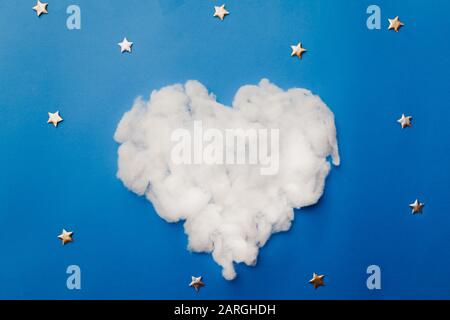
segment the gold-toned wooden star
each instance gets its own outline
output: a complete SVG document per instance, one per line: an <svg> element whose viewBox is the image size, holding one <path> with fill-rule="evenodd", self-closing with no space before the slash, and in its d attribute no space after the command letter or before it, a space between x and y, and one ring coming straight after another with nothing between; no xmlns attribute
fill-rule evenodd
<svg viewBox="0 0 450 320"><path fill-rule="evenodd" d="M47 14L48 13L47 9L48 3L43 3L38 0L36 5L32 8L35 12L36 11L38 17L39 17L43 14Z"/></svg>
<svg viewBox="0 0 450 320"><path fill-rule="evenodd" d="M214 15L212 16L217 17L221 20L224 20L225 16L228 15L229 15L229 13L225 8L225 4L222 4L224 5L214 7L215 11Z"/></svg>
<svg viewBox="0 0 450 320"><path fill-rule="evenodd" d="M73 233L74 232L69 232L64 229L63 228L62 232L58 237L62 242L63 246L64 245L73 241L72 237Z"/></svg>
<svg viewBox="0 0 450 320"><path fill-rule="evenodd" d="M421 214L424 206L424 203L421 203L417 198L413 203L408 206L412 209L412 214Z"/></svg>
<svg viewBox="0 0 450 320"><path fill-rule="evenodd" d="M306 49L302 47L302 43L298 43L297 45L291 45L292 53L291 52L291 57L297 56L297 57L301 59L303 54L307 51Z"/></svg>
<svg viewBox="0 0 450 320"><path fill-rule="evenodd" d="M313 277L310 281L309 279L309 283L313 285L315 289L316 289L321 286L324 286L324 280L323 280L325 276L323 275L318 275L317 273L313 273Z"/></svg>
<svg viewBox="0 0 450 320"><path fill-rule="evenodd" d="M128 41L126 37L125 37L122 42L118 43L118 44L121 48L121 53L126 52L127 52L131 53L132 51L133 42Z"/></svg>
<svg viewBox="0 0 450 320"><path fill-rule="evenodd" d="M205 286L205 285L202 280L202 276L198 277L191 276L191 284L190 282L189 286L195 288L196 291L198 292L201 287Z"/></svg>
<svg viewBox="0 0 450 320"><path fill-rule="evenodd" d="M63 121L63 120L59 114L59 111L57 111L54 113L48 112L49 119L48 119L47 123L50 123L54 125L54 127L57 127L60 122Z"/></svg>
<svg viewBox="0 0 450 320"><path fill-rule="evenodd" d="M398 16L397 16L393 19L388 19L389 21L389 26L388 30L395 30L395 32L397 32L401 29L400 28L404 26L404 23L400 21Z"/></svg>
<svg viewBox="0 0 450 320"><path fill-rule="evenodd" d="M412 116L407 116L404 114L402 114L401 118L396 121L401 125L402 129L406 128L407 127L411 127L412 125L411 120L412 122Z"/></svg>

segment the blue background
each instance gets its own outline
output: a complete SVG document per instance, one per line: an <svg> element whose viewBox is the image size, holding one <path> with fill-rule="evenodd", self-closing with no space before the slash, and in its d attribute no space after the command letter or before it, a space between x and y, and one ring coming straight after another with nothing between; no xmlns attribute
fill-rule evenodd
<svg viewBox="0 0 450 320"><path fill-rule="evenodd" d="M450 208L449 43L448 39L450 3L445 0L424 1L245 0L227 0L226 5L231 14L222 22L212 16L217 1L195 0L127 1L49 0L49 14L38 18L32 8L36 1L0 1L0 169L0 298L40 298L79 299L83 298L192 299L228 298L345 299L450 298ZM157 216L150 203L127 190L116 177L117 145L112 138L118 122L138 95L148 96L152 89L196 78L217 95L220 102L230 104L240 85L257 83L264 76L283 88L305 87L320 95L335 113L342 160L342 166L331 171L323 199L317 205L298 211L292 229L286 233L274 235L262 250L256 267L237 266L238 278L230 283L223 279L219 268L208 254L191 254L186 249L187 241L182 224L168 224ZM66 289L66 267L72 264L80 265L82 272L82 291ZM366 268L372 264L380 265L382 273L382 290L371 291L366 288ZM81 6L82 30L66 29L66 9L71 3ZM382 30L368 30L366 8L375 2L382 9ZM290 45L300 41L309 50L301 61L290 57ZM191 275L203 275L207 286L197 293L187 286ZM307 283L314 271L326 275L326 286L315 290ZM75 242L63 247L56 237L63 227L74 232ZM65 121L56 129L47 124L47 112L59 110ZM387 19L398 15L406 25L399 33L387 30ZM396 121L403 112L414 116L414 127L402 130ZM408 205L417 197L426 204L423 215L412 215ZM125 37L134 42L133 54L121 54L117 43Z"/></svg>

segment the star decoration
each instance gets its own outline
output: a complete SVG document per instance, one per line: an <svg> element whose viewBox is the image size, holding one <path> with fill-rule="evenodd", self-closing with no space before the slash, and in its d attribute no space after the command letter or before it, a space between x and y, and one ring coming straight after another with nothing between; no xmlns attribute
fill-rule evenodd
<svg viewBox="0 0 450 320"><path fill-rule="evenodd" d="M310 281L309 279L309 283L313 285L316 290L318 287L323 286L325 285L323 280L325 276L323 275L318 275L317 273L313 273L313 277Z"/></svg>
<svg viewBox="0 0 450 320"><path fill-rule="evenodd" d="M224 4L220 6L215 6L215 12L213 16L216 17L217 17L222 20L224 20L225 16L228 15L229 15L229 13L225 8L225 4Z"/></svg>
<svg viewBox="0 0 450 320"><path fill-rule="evenodd" d="M412 122L412 116L407 116L404 114L402 114L401 118L396 121L401 125L402 129L406 128L407 127L411 127L412 125L411 120Z"/></svg>
<svg viewBox="0 0 450 320"><path fill-rule="evenodd" d="M63 246L64 245L73 241L72 237L73 233L74 232L69 232L64 229L63 228L62 232L58 237L62 242Z"/></svg>
<svg viewBox="0 0 450 320"><path fill-rule="evenodd" d="M38 0L36 6L35 5L32 9L35 11L36 11L38 17L39 17L43 14L47 14L48 13L47 9L48 3L43 3Z"/></svg>
<svg viewBox="0 0 450 320"><path fill-rule="evenodd" d="M59 114L59 111L57 111L54 113L48 112L49 119L48 119L47 123L51 123L52 124L56 127L58 126L59 122L63 121Z"/></svg>
<svg viewBox="0 0 450 320"><path fill-rule="evenodd" d="M395 30L395 32L397 32L401 29L400 28L404 26L404 25L405 24L400 21L398 16L397 16L393 19L388 19L390 24L388 30Z"/></svg>
<svg viewBox="0 0 450 320"><path fill-rule="evenodd" d="M126 52L130 52L131 54L133 42L129 42L126 37L125 37L122 42L118 43L118 44L121 48L121 53Z"/></svg>
<svg viewBox="0 0 450 320"><path fill-rule="evenodd" d="M301 43L296 44L298 45L291 45L292 53L291 52L291 57L297 56L297 57L301 59L303 54L307 51L305 48L303 48Z"/></svg>
<svg viewBox="0 0 450 320"><path fill-rule="evenodd" d="M425 204L421 203L417 198L414 203L410 204L409 206L412 210L412 214L415 214L422 213L422 212L424 205Z"/></svg>
<svg viewBox="0 0 450 320"><path fill-rule="evenodd" d="M202 280L202 277L196 277L192 276L191 279L192 277L191 284L190 282L189 286L195 288L196 291L198 292L201 287L205 286L205 285Z"/></svg>

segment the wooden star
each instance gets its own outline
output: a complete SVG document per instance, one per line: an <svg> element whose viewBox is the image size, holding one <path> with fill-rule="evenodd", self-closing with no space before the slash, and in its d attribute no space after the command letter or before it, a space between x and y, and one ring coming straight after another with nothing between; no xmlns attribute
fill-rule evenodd
<svg viewBox="0 0 450 320"><path fill-rule="evenodd" d="M400 28L404 26L404 25L405 24L400 21L398 16L397 16L393 19L388 19L389 21L389 26L388 30L395 30L395 32L397 32L401 29Z"/></svg>
<svg viewBox="0 0 450 320"><path fill-rule="evenodd" d="M315 273L313 273L313 277L310 281L309 279L309 283L313 285L315 289L316 289L321 286L324 286L324 280L323 280L325 276L323 275L319 275Z"/></svg>
<svg viewBox="0 0 450 320"><path fill-rule="evenodd" d="M412 122L412 116L407 116L404 114L402 114L401 118L396 121L401 125L402 129L406 128L407 127L411 127L412 125L411 120Z"/></svg>
<svg viewBox="0 0 450 320"><path fill-rule="evenodd" d="M409 206L412 210L412 214L421 214L424 206L423 202L422 204L417 198L414 203L410 204Z"/></svg>
<svg viewBox="0 0 450 320"><path fill-rule="evenodd" d="M54 113L48 112L49 119L48 119L47 123L50 123L54 125L54 127L57 127L59 123L60 122L64 120L59 116L59 111L57 111Z"/></svg>
<svg viewBox="0 0 450 320"><path fill-rule="evenodd" d="M125 37L122 42L118 43L118 44L121 48L121 53L126 52L132 53L132 48L133 42L129 42L126 37Z"/></svg>
<svg viewBox="0 0 450 320"><path fill-rule="evenodd" d="M303 48L301 43L296 44L298 45L291 45L292 53L291 52L291 57L297 56L297 57L301 59L303 54L307 51L305 48Z"/></svg>
<svg viewBox="0 0 450 320"><path fill-rule="evenodd" d="M38 0L36 5L32 8L35 12L36 11L38 17L39 17L43 14L47 14L48 13L47 9L48 3L43 3Z"/></svg>
<svg viewBox="0 0 450 320"><path fill-rule="evenodd" d="M63 246L64 245L73 241L72 237L73 233L74 232L69 232L64 229L63 228L62 232L58 237L62 242Z"/></svg>
<svg viewBox="0 0 450 320"><path fill-rule="evenodd" d="M229 15L229 13L225 8L225 4L224 4L220 6L215 6L215 12L213 16L216 17L217 17L221 20L225 20L224 19L226 15Z"/></svg>
<svg viewBox="0 0 450 320"><path fill-rule="evenodd" d="M201 287L205 286L205 285L202 280L202 277L196 277L192 276L191 279L192 279L190 284L188 285L191 287L196 288L194 289L198 292Z"/></svg>

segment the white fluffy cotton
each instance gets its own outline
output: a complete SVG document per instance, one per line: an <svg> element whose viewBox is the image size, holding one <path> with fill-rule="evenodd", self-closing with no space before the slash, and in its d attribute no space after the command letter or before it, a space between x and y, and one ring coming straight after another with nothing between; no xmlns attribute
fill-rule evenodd
<svg viewBox="0 0 450 320"><path fill-rule="evenodd" d="M165 87L152 93L149 102L138 98L130 110L122 117L115 134L115 139L120 145L118 152L118 176L129 189L139 195L145 195L162 218L169 222L185 220L184 228L188 238L188 248L195 252L211 252L214 259L223 269L223 276L227 279L233 279L236 275L233 262L255 265L260 247L266 243L272 233L288 230L294 217L294 209L315 204L322 195L326 178L330 170L330 165L327 159L330 155L334 165L339 165L339 158L333 114L319 97L304 89L295 88L284 91L265 79L257 85L246 85L240 88L235 97L232 108L217 102L215 97L198 81L189 81L183 85L179 84ZM224 130L230 128L255 128L280 129L279 170L277 175L261 175L259 166L238 164L206 165L174 164L171 158L172 147L171 134L175 129L184 128L192 132L193 122L202 120L203 127Z"/></svg>

